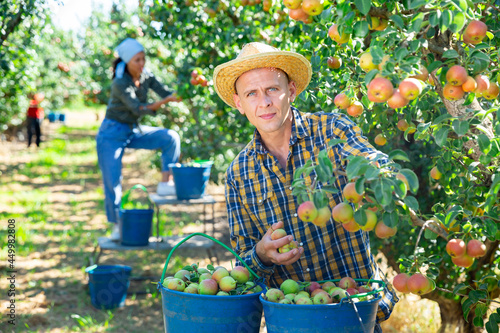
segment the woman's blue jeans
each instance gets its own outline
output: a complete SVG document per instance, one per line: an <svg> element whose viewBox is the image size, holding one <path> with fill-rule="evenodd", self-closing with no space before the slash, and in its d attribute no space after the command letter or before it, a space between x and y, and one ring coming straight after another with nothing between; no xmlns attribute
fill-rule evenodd
<svg viewBox="0 0 500 333"><path fill-rule="evenodd" d="M130 125L113 120L105 118L102 123L96 137L98 160L100 169L102 174L105 196L105 206L108 222L117 223L117 212L120 206L122 194L122 188L121 184L122 176L122 158L125 148L138 149L151 149L149 150L161 149L162 153L162 171L168 171L168 163L176 163L180 155L180 138L177 132L172 130L158 127Z"/></svg>

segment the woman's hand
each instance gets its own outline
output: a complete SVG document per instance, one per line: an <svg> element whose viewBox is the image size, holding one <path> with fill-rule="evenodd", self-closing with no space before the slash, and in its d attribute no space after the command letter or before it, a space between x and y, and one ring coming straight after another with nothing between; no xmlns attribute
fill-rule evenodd
<svg viewBox="0 0 500 333"><path fill-rule="evenodd" d="M151 110L156 111L165 104L171 102L178 102L182 100L181 96L180 98L176 93L173 94L168 96L159 101L155 102L151 104L147 105L147 108ZM142 107L141 110L143 109Z"/></svg>
<svg viewBox="0 0 500 333"><path fill-rule="evenodd" d="M182 101L182 99L181 97L176 94L178 93L173 93L173 94L169 96L164 99L165 103L172 102L178 102Z"/></svg>

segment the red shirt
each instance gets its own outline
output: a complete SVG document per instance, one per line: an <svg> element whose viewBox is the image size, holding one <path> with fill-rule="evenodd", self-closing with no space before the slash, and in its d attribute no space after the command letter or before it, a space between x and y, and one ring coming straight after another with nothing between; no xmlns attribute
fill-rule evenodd
<svg viewBox="0 0 500 333"><path fill-rule="evenodd" d="M37 118L43 118L44 116L44 109L38 106L38 105L37 101L33 99L33 100L30 101L30 105L28 109L27 114L28 117Z"/></svg>

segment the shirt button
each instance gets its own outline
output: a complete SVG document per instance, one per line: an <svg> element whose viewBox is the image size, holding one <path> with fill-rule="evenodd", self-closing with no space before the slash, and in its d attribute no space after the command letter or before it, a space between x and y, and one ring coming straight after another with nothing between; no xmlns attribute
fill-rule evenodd
<svg viewBox="0 0 500 333"><path fill-rule="evenodd" d="M291 187L288 189L292 190L294 188Z"/></svg>
<svg viewBox="0 0 500 333"><path fill-rule="evenodd" d="M307 268L306 271L309 272L310 270L310 268Z"/></svg>
<svg viewBox="0 0 500 333"><path fill-rule="evenodd" d="M302 242L298 245L303 246L303 242Z"/></svg>
<svg viewBox="0 0 500 333"><path fill-rule="evenodd" d="M259 198L259 203L262 202L261 198L260 200Z"/></svg>
<svg viewBox="0 0 500 333"><path fill-rule="evenodd" d="M299 215L296 213L295 212L294 217L297 217Z"/></svg>

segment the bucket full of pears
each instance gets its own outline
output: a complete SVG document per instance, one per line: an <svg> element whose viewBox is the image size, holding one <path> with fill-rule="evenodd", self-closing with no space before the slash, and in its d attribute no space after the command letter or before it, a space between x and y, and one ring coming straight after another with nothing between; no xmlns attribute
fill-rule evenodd
<svg viewBox="0 0 500 333"><path fill-rule="evenodd" d="M168 255L158 287L162 296L162 306L165 332L203 332L207 333L236 332L259 332L263 309L258 296L267 289L263 282L244 262L234 251L219 241L203 233L193 233L185 238L176 245ZM186 266L179 270L172 276L165 276L170 258L177 248L194 236L201 236L212 240L232 253L244 266L236 266L231 269L220 266L207 265L207 267L199 267L198 263Z"/></svg>
<svg viewBox="0 0 500 333"><path fill-rule="evenodd" d="M287 333L332 332L370 333L374 331L378 303L382 297L378 294L385 288L385 282L378 280L356 279L347 276L341 279L315 282L303 282L290 279L283 281L279 288L271 288L261 295L260 299L263 305L265 320L268 333L287 332Z"/></svg>

